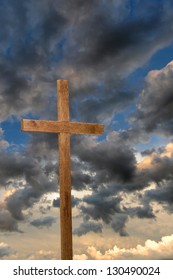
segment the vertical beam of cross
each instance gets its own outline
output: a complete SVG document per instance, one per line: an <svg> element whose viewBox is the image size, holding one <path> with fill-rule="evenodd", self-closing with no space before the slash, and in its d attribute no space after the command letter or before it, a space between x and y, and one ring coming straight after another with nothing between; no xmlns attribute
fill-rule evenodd
<svg viewBox="0 0 173 280"><path fill-rule="evenodd" d="M72 213L71 206L71 183L70 160L70 133L64 133L60 133L58 138L59 142L59 172L60 194L60 213L61 235L61 255L62 259L72 259L72 216L71 211ZM70 119L69 114L69 105L68 86L68 82L60 80L58 82L58 121L69 122Z"/></svg>
<svg viewBox="0 0 173 280"><path fill-rule="evenodd" d="M67 80L58 80L57 84L58 86L58 121L38 120L21 120L21 127L22 131L33 132L43 132L58 133L59 159L59 173L60 195L60 215L61 237L61 259L66 260L70 260L73 258L72 237L72 223L71 190L71 182L70 159L70 134L89 134L102 135L104 131L104 125L100 124L96 124L75 122L70 122L69 107L68 82Z"/></svg>

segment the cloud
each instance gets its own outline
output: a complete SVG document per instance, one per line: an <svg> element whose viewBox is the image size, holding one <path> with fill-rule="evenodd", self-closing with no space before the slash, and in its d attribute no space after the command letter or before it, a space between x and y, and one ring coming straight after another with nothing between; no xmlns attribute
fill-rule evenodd
<svg viewBox="0 0 173 280"><path fill-rule="evenodd" d="M85 254L81 254L83 255L74 255L73 258L75 260L87 260L88 258L89 257Z"/></svg>
<svg viewBox="0 0 173 280"><path fill-rule="evenodd" d="M165 147L160 147L151 152L138 163L134 159L134 171L132 174L130 179L126 180L118 176L116 172L119 172L119 163L121 167L121 159L123 159L123 164L130 161L126 160L121 153L121 147L124 148L125 156L132 155L130 165L132 168L134 152L130 149L126 143L122 141L121 134L115 133L111 133L107 138L105 142L98 142L86 139L83 143L84 147L79 144L78 145L79 164L85 160L87 161L87 169L85 169L90 176L91 181L88 185L93 192L88 195L84 196L78 207L85 223L86 221L99 220L106 224L110 224L113 230L123 236L129 235L126 229L126 225L130 217L136 217L140 219L157 219L157 214L154 210L152 203L154 201L160 204L161 203L167 211L172 212L172 186L172 180L173 182L172 171L173 166L172 157L172 142L168 143ZM122 155L120 160L116 159L117 153ZM115 174L113 171L113 162L115 162ZM129 196L131 193L135 196L134 200ZM103 157L103 167L102 164L101 154ZM129 197L127 204L125 198ZM108 152L104 157L104 151ZM90 159L90 153L94 156ZM110 166L109 163L109 155L110 153ZM81 163L81 171L83 165ZM109 153L109 148L111 152Z"/></svg>
<svg viewBox="0 0 173 280"><path fill-rule="evenodd" d="M53 251L43 250L44 249L37 251L32 254L29 254L27 257L26 255L26 259L31 260L57 260L57 253Z"/></svg>
<svg viewBox="0 0 173 280"><path fill-rule="evenodd" d="M56 189L54 180L46 176L43 169L39 165L37 161L32 159L28 157L23 154L15 153L12 154L4 152L0 152L0 180L1 186L6 187L12 184L15 191L4 197L3 208L9 211L12 217L17 220L23 220L24 218L23 210L25 210L33 206L37 202L38 202L43 194L50 192L54 192Z"/></svg>
<svg viewBox="0 0 173 280"><path fill-rule="evenodd" d="M144 129L148 132L152 132L155 131L163 134L170 135L172 134L173 114L172 106L173 104L173 95L172 90L173 84L172 80L173 72L173 62L171 62L160 70L154 70L149 72L145 80L145 85L138 102L138 110L136 114L136 121L140 127Z"/></svg>
<svg viewBox="0 0 173 280"><path fill-rule="evenodd" d="M0 150L3 149L5 149L9 147L11 145L8 143L9 142L4 139L4 132L2 128L0 126Z"/></svg>
<svg viewBox="0 0 173 280"><path fill-rule="evenodd" d="M22 220L24 219L23 210L25 210L31 207L37 202L40 200L41 196L45 193L54 191L54 183L48 181L48 180L44 174L43 174L39 176L38 174L37 180L32 178L30 178L31 185L29 186L25 185L25 187L16 191L15 193L10 196L6 199L6 207L10 212L14 218L18 220Z"/></svg>
<svg viewBox="0 0 173 280"><path fill-rule="evenodd" d="M145 203L145 200L140 202L144 203L143 204L143 206L131 207L126 208L125 206L125 210L126 209L128 214L132 217L135 216L141 219L147 218L150 219L156 218L155 213L154 215L154 211L152 207L149 203Z"/></svg>
<svg viewBox="0 0 173 280"><path fill-rule="evenodd" d="M36 5L34 1L23 1L21 5L16 4L12 1L8 1L8 5L4 4L1 10L1 20L2 42L0 50L1 56L2 57L0 67L1 71L1 75L0 79L1 83L1 101L2 107L0 115L0 119L3 120L12 115L16 115L29 112L31 108L37 112L42 110L48 100L45 94L42 95L43 86L47 90L46 73L48 64L47 59L51 59L51 52L54 45L54 40L59 38L59 40L66 23L66 19L58 11L54 2L39 1ZM7 14L11 16L3 16Z"/></svg>
<svg viewBox="0 0 173 280"><path fill-rule="evenodd" d="M89 32L89 27L87 27L87 31L90 37L92 33L93 40L91 44L86 46L88 51L86 54L84 62L90 65L90 67L94 65L99 65L113 57L115 63L121 65L122 59L121 55L124 54L127 59L124 59L125 65L130 59L129 54L132 49L133 48L140 52L142 48L141 45L145 43L146 45L146 41L149 40L149 36L145 36L148 32L151 36L155 35L152 33L155 32L156 34L158 25L161 24L161 20L160 15L154 14L150 17L146 19L139 18L131 21L127 21L120 24L116 22L113 24L106 18L101 14L93 18L90 24L93 25L95 24L96 28L102 29L94 36L93 30ZM137 56L136 52L135 54L136 58Z"/></svg>
<svg viewBox="0 0 173 280"><path fill-rule="evenodd" d="M136 165L136 160L132 149L124 143L122 141L119 137L118 133L114 132L108 135L105 141L99 142L93 141L92 138L84 138L82 142L77 144L73 149L74 152L78 157L81 161L88 163L92 173L96 172L99 183L110 182L116 179L117 180L122 182L130 181L133 177L135 173ZM126 162L126 165L123 163Z"/></svg>
<svg viewBox="0 0 173 280"><path fill-rule="evenodd" d="M5 232L3 231L8 232L12 232L16 231L17 232L22 232L18 230L18 225L17 221L13 218L9 211L8 211L4 209L0 209L0 231Z"/></svg>
<svg viewBox="0 0 173 280"><path fill-rule="evenodd" d="M172 212L173 210L172 206L173 202L173 182L172 180L168 181L164 181L159 184L158 188L153 189L145 192L145 198L149 199L151 201L157 201L159 203L163 204L168 211Z"/></svg>
<svg viewBox="0 0 173 280"><path fill-rule="evenodd" d="M93 1L75 1L65 2L61 0L47 1L24 1L19 5L10 0L2 6L0 17L2 40L0 49L1 59L0 67L1 71L1 107L0 119L4 120L13 115L17 116L26 113L50 115L46 109L49 102L51 115L56 116L56 106L51 100L55 93L56 79L61 78L69 79L72 99L75 95L78 99L72 107L72 115L76 118L76 103L85 104L78 108L82 118L88 119L105 118L105 111L102 115L104 107L110 117L130 104L134 97L133 93L124 77L145 63L157 50L162 48L171 42L172 14L168 1L158 9L157 5L151 8L150 4L135 4L134 8L136 16L131 18L131 8L128 1L110 1L109 3ZM85 110L87 105L97 110L90 111Z"/></svg>
<svg viewBox="0 0 173 280"><path fill-rule="evenodd" d="M146 218L151 219L156 218L155 214L150 203L154 200L159 203L159 194L150 195L144 191L141 197L139 194L152 182L159 184L158 189L165 189L161 180L171 180L172 168L172 142L163 148L154 151L141 162L137 164L135 157L134 151L125 140L121 139L121 133L117 133L113 132L108 135L105 141L98 142L96 138L88 137L81 139L77 143L75 139L72 142L72 179L73 187L77 190L90 190L90 195L85 195L81 200L72 196L72 205L78 208L83 218L83 223L94 221L101 221L106 224L110 224L113 230L123 236L127 235L126 224L128 221L128 217ZM5 152L1 152L0 164L1 168L1 184L8 186L11 179L11 184L14 184L15 192L5 197L3 207L15 221L15 225L19 221L25 219L24 210L31 208L34 204L39 202L43 194L56 191L57 177L57 155L55 156L54 148L50 149L50 154L48 153L49 145L46 145L46 141L44 137L40 144L42 148L38 152L29 146L27 150L24 154L14 153L12 156ZM124 194L131 193L135 191L139 191L137 199L141 206L124 206L123 199ZM164 204L167 204L167 210L170 211L170 201L165 199ZM53 201L53 206L59 207L59 199ZM147 157L150 164L151 165L147 165ZM30 138L33 140L37 142L36 138ZM124 167L124 162L128 163ZM169 188L165 190L169 192ZM30 159L34 156L33 160Z"/></svg>
<svg viewBox="0 0 173 280"><path fill-rule="evenodd" d="M173 152L173 146L172 142L171 142L166 145L166 146L161 148L156 151L154 150L150 155L146 157L140 162L139 162L137 166L140 171L141 169L141 173L145 174L146 177L148 177L148 180L151 180L157 183L161 183L164 180L172 180L173 178L172 172L173 162L172 156Z"/></svg>
<svg viewBox="0 0 173 280"><path fill-rule="evenodd" d="M17 152L12 154L1 151L0 154L0 183L5 186L6 180L9 179L19 178L23 176L25 174L28 178L30 174L31 176L37 173L38 170L35 165L34 162L29 160L29 157L28 159L24 157L18 153ZM26 174L25 172L26 170Z"/></svg>
<svg viewBox="0 0 173 280"><path fill-rule="evenodd" d="M41 205L39 207L39 211L43 214L45 214L50 211L51 207L51 206L48 205L45 207Z"/></svg>
<svg viewBox="0 0 173 280"><path fill-rule="evenodd" d="M86 10L86 14L90 16L81 17L74 23L73 45L69 46L70 50L67 55L61 70L70 82L70 88L72 97L78 98L79 104L75 102L80 118L88 121L107 120L114 116L118 112L129 105L134 99L136 92L134 92L124 77L145 63L154 53L172 40L168 32L168 26L172 29L172 16L164 4L160 10L156 7L151 12L151 7L145 3L141 9L141 4L135 4L136 17L129 17L130 12L128 8L124 9L124 3L120 5L119 0L117 6L113 1L105 5L103 0L95 9L94 3L89 13L85 5L83 7L82 14ZM109 10L109 17L105 16ZM118 15L121 9L121 17ZM129 2L127 1L127 7Z"/></svg>
<svg viewBox="0 0 173 280"><path fill-rule="evenodd" d="M56 222L56 218L49 216L47 216L42 218L36 219L31 221L30 224L36 227L40 228L47 227L51 227L53 224L54 223Z"/></svg>
<svg viewBox="0 0 173 280"><path fill-rule="evenodd" d="M166 24L163 19L164 19L172 25L171 13L166 9L166 5L163 4L161 10L156 5L155 7L146 18L145 16L151 8L150 5L142 4L136 3L135 7L136 17L130 17L130 8L128 8L129 1L125 1L127 5L120 3L120 1L115 2L111 2L108 4L102 1L98 4L95 0L92 4L86 5L82 5L82 9L79 7L81 14L76 21L74 25L75 31L73 40L74 44L71 48L74 52L74 46L78 52L77 62L79 66L94 68L95 71L99 69L103 73L105 64L110 71L111 65L116 65L119 71L127 69L129 70L129 66L133 67L137 64L141 63L144 59L148 58L155 49L160 47L165 41L170 40ZM134 54L133 58L134 62L132 63L131 53ZM69 59L72 58L71 53L69 53ZM143 51L145 45L145 54ZM85 12L86 16L82 17ZM107 13L109 14L109 18L107 17Z"/></svg>
<svg viewBox="0 0 173 280"><path fill-rule="evenodd" d="M79 204L81 200L79 198L75 197L72 195L71 198L72 207L78 206L78 204ZM59 209L60 205L60 198L56 198L58 199L54 199L53 202L53 207L58 207Z"/></svg>
<svg viewBox="0 0 173 280"><path fill-rule="evenodd" d="M103 228L102 224L90 221L88 222L81 223L79 227L75 229L74 228L73 234L75 234L79 236L81 236L87 234L89 232L101 233L102 232L102 228Z"/></svg>
<svg viewBox="0 0 173 280"><path fill-rule="evenodd" d="M73 151L78 160L75 163L75 170L79 170L75 179L75 171L74 173L73 184L75 188L75 180L78 181L79 171L82 172L90 177L87 183L84 179L84 187L90 189L91 193L89 195L85 195L78 206L85 223L93 220L97 221L101 220L104 224L109 224L115 232L117 232L122 236L127 236L126 226L129 217L136 217L141 218L154 219L155 215L149 201L144 199L140 195L140 191L143 191L152 181L156 181L157 168L155 171L150 168L148 173L142 169L139 168L140 162L138 165L134 155L134 151L127 145L126 140L121 139L121 134L113 132L109 135L105 141L99 142L93 139L88 138L77 144ZM139 202L139 206L128 206L124 204L123 197L138 190L135 194L138 202ZM165 172L162 172L162 178L163 178ZM83 168L84 161L86 164ZM165 152L169 149L165 148ZM161 172L159 170L158 177Z"/></svg>
<svg viewBox="0 0 173 280"><path fill-rule="evenodd" d="M121 212L120 208L120 204L121 198L115 196L111 196L109 190L104 190L100 191L84 197L83 201L88 204L84 205L80 205L80 209L86 219L93 218L91 219L97 220L102 219L106 224L110 223L114 214L117 213Z"/></svg>
<svg viewBox="0 0 173 280"><path fill-rule="evenodd" d="M118 213L120 214L116 214L113 218L113 222L112 220L111 226L115 232L119 232L120 236L126 236L128 235L126 231L125 226L128 220L128 215L122 213Z"/></svg>
<svg viewBox="0 0 173 280"><path fill-rule="evenodd" d="M113 248L108 250L103 253L102 253L94 247L93 246L89 247L88 246L87 252L89 256L93 259L101 260L126 259L156 259L173 259L173 235L169 236L165 236L161 238L161 240L157 242L152 240L147 240L144 245L139 245L139 243L136 247L127 249L128 248L120 248L115 245Z"/></svg>
<svg viewBox="0 0 173 280"><path fill-rule="evenodd" d="M171 212L173 211L172 206L173 199L172 195L173 173L172 175L173 165L173 157L172 159L173 151L173 143L169 142L165 147L158 148L158 150L155 149L148 154L142 161L138 163L138 169L144 177L146 182L154 182L154 187L148 190L144 191L142 200L144 204L147 203L147 207L148 211L146 212L150 215L153 215L151 207L149 205L153 200L164 206L164 208Z"/></svg>
<svg viewBox="0 0 173 280"><path fill-rule="evenodd" d="M5 149L9 147L9 143L8 142L4 140L0 140L0 149Z"/></svg>
<svg viewBox="0 0 173 280"><path fill-rule="evenodd" d="M13 250L5 243L1 242L0 245L0 258L3 258L15 253L14 250Z"/></svg>

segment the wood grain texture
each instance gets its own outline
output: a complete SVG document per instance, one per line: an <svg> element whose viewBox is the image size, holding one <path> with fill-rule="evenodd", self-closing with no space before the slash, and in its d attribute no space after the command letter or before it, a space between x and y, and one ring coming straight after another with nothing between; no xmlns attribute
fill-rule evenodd
<svg viewBox="0 0 173 280"><path fill-rule="evenodd" d="M58 120L61 121L69 121L70 117L69 112L69 102L68 85L68 81L66 80L59 80L57 81L58 89L58 93L57 91L58 99Z"/></svg>
<svg viewBox="0 0 173 280"><path fill-rule="evenodd" d="M59 148L59 172L60 194L60 208L61 240L61 259L64 260L70 260L73 258L72 243L72 222L71 191L71 181L70 160L70 135L67 133L60 133L59 138L58 136Z"/></svg>
<svg viewBox="0 0 173 280"><path fill-rule="evenodd" d="M59 146L59 171L60 193L60 203L61 237L61 260L70 260L73 258L72 245L72 229L71 196L71 182L70 159L70 133L60 133L58 138ZM68 81L64 80L58 80L58 121L69 122L70 115L69 112L69 102L68 85ZM61 127L62 129L62 124Z"/></svg>
<svg viewBox="0 0 173 280"><path fill-rule="evenodd" d="M35 132L42 132L55 133L59 133L64 132L62 133L79 134L91 134L102 135L104 131L104 125L100 124L84 123L77 122L59 121L36 120L27 120L23 119L21 122L21 129L22 131Z"/></svg>

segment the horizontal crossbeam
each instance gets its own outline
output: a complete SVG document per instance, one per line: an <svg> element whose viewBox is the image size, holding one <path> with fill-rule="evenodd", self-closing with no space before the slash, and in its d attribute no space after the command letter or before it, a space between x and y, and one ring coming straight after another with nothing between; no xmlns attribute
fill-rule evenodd
<svg viewBox="0 0 173 280"><path fill-rule="evenodd" d="M41 132L56 133L60 133L81 134L91 134L102 135L104 132L104 125L100 124L88 123L75 122L63 121L57 121L37 120L29 120L23 119L21 123L21 129L22 131L33 132Z"/></svg>

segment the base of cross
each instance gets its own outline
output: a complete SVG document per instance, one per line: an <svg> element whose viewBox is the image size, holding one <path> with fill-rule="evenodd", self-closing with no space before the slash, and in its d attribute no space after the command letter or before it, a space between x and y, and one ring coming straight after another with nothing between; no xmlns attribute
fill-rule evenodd
<svg viewBox="0 0 173 280"><path fill-rule="evenodd" d="M72 217L71 194L71 180L70 157L70 134L87 134L102 135L104 132L104 125L100 124L74 122L70 122L69 105L68 82L67 80L57 80L58 92L57 90L58 98L58 121L38 120L27 120L23 119L21 122L21 130L29 132L41 132L58 133L59 159L59 173L60 195L60 215L61 237L61 260L73 260L72 231Z"/></svg>

